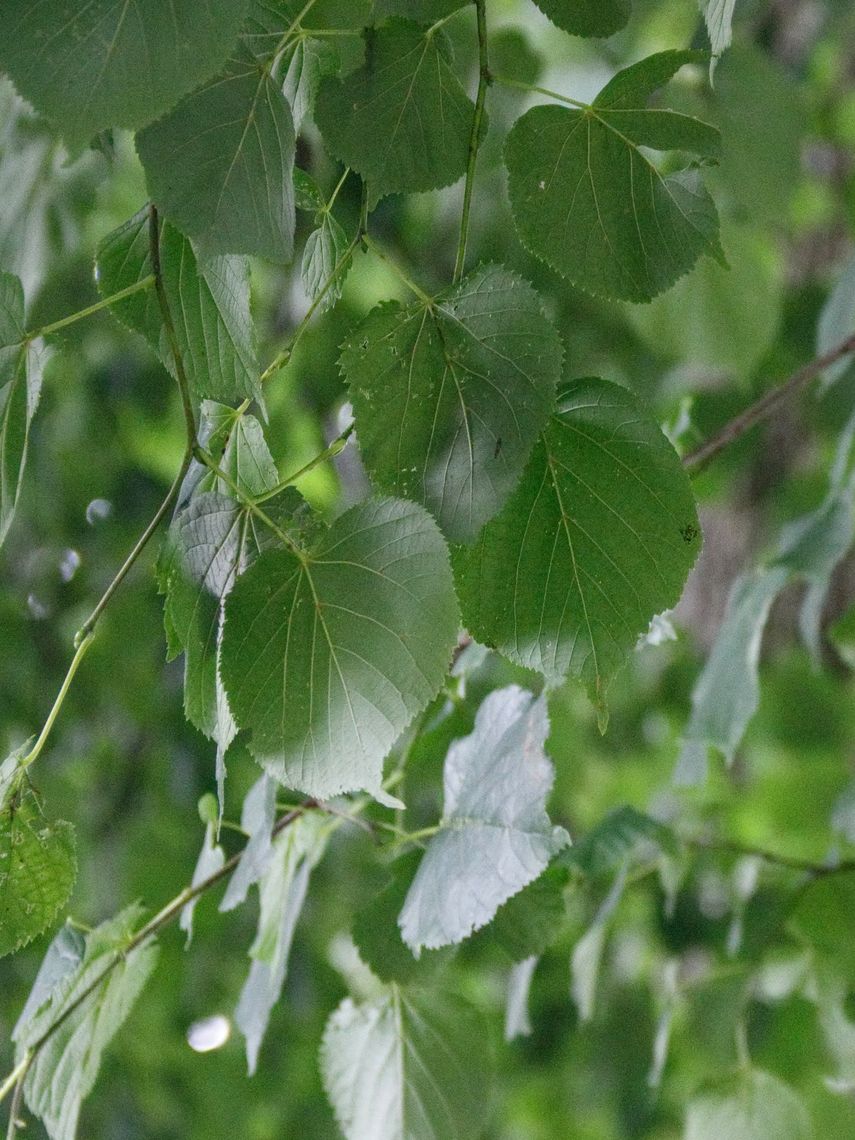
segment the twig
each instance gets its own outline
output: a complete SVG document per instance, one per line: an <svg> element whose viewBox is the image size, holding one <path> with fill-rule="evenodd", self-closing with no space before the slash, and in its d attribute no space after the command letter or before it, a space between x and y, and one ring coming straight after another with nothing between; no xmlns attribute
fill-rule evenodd
<svg viewBox="0 0 855 1140"><path fill-rule="evenodd" d="M768 391L754 403L726 424L708 440L683 458L683 467L693 475L701 471L724 449L739 439L757 424L771 417L781 405L795 395L832 364L855 351L855 334L847 338L833 349L805 365L785 380Z"/></svg>
<svg viewBox="0 0 855 1140"><path fill-rule="evenodd" d="M465 182L460 233L453 275L453 283L459 281L463 273L466 255L474 181L481 135L486 93L492 79L489 69L486 17L486 0L474 0L476 9L479 52L479 79L469 146L468 162Z"/></svg>
<svg viewBox="0 0 855 1140"><path fill-rule="evenodd" d="M821 863L773 852L761 847L729 839L709 840L698 837L690 838L683 837L683 842L692 849L714 852L723 852L759 858L770 864L805 873L816 878L855 872L855 859L843 860L837 863Z"/></svg>

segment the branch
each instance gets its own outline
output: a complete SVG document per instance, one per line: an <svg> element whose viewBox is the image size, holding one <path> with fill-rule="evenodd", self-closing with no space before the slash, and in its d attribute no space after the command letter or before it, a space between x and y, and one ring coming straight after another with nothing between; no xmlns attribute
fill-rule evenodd
<svg viewBox="0 0 855 1140"><path fill-rule="evenodd" d="M761 847L732 840L708 840L700 838L682 838L684 843L692 849L715 852L722 852L759 858L770 864L805 873L814 878L826 877L831 875L855 872L855 859L842 860L836 863L819 863L770 851Z"/></svg>
<svg viewBox="0 0 855 1140"><path fill-rule="evenodd" d="M218 884L235 870L247 845L225 862L221 868L194 886L185 888L150 919L129 941L122 950L114 952L109 961L93 980L44 1032L34 1043L0 1086L0 1102L14 1087L16 1091L15 1100L19 1104L18 1089L22 1087L28 1070L40 1051L58 1030L102 984L112 971L131 954L147 943L180 915L185 906ZM270 832L273 839L309 810L317 809L319 805L315 799L309 799L278 819Z"/></svg>
<svg viewBox="0 0 855 1140"><path fill-rule="evenodd" d="M149 288L156 283L154 273L108 297L101 300L87 307L31 332L26 334L24 341L28 342L40 337L46 336L54 333L104 309L108 308L137 293Z"/></svg>
<svg viewBox="0 0 855 1140"><path fill-rule="evenodd" d="M828 352L805 365L785 380L768 391L754 403L730 421L708 440L683 458L683 467L692 474L700 472L724 449L739 439L757 424L773 416L781 405L798 393L830 365L855 351L855 335L852 335Z"/></svg>
<svg viewBox="0 0 855 1140"><path fill-rule="evenodd" d="M469 152L464 191L460 233L453 275L453 283L458 282L462 276L465 262L474 182L478 153L481 141L481 133L487 89L492 81L488 58L486 16L486 0L474 0L476 10L479 53L479 79L471 134L469 144Z"/></svg>

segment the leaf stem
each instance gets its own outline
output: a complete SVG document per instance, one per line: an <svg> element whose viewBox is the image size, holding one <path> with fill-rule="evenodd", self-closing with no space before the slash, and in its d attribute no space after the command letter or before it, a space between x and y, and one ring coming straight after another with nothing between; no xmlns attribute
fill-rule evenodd
<svg viewBox="0 0 855 1140"><path fill-rule="evenodd" d="M17 1084L22 1077L25 1077L32 1060L32 1054L28 1051L3 1081L0 1085L0 1104L4 1100Z"/></svg>
<svg viewBox="0 0 855 1140"><path fill-rule="evenodd" d="M329 214L345 182L351 171L351 167L345 167L344 171L341 176L331 196L323 209L322 213Z"/></svg>
<svg viewBox="0 0 855 1140"><path fill-rule="evenodd" d="M542 87L493 73L491 78L493 82L499 83L504 86L521 90L530 93L540 94L581 110L588 110L590 105L583 102Z"/></svg>
<svg viewBox="0 0 855 1140"><path fill-rule="evenodd" d="M274 358L261 375L260 380L263 385L276 371L288 363L296 346L327 293L352 257L360 238L356 236L351 241L337 262L301 320L292 332L283 348ZM249 406L248 399L237 410L241 415Z"/></svg>
<svg viewBox="0 0 855 1140"><path fill-rule="evenodd" d="M112 295L76 312L31 332L27 333L24 342L28 342L40 337L52 334L117 303L139 292L149 288L155 284L155 275L151 274L136 283L123 289Z"/></svg>
<svg viewBox="0 0 855 1140"><path fill-rule="evenodd" d="M452 282L457 283L463 275L468 237L474 183L487 90L493 80L489 69L486 16L486 0L474 0L476 11L479 54L479 79L469 145L468 162L465 181L460 232Z"/></svg>
<svg viewBox="0 0 855 1140"><path fill-rule="evenodd" d="M14 1140L18 1132L19 1124L24 1125L20 1118L20 1114L23 1095L24 1084L32 1059L32 1055L28 1053L25 1056L21 1072L17 1079L11 1104L6 1140Z"/></svg>
<svg viewBox="0 0 855 1140"><path fill-rule="evenodd" d="M769 390L750 406L726 424L708 440L682 458L684 468L694 476L702 470L727 447L739 439L756 425L772 417L783 404L803 389L824 370L840 359L855 352L855 335L851 335L831 350L809 362L785 380Z"/></svg>
<svg viewBox="0 0 855 1140"><path fill-rule="evenodd" d="M320 464L339 455L345 448L348 440L354 431L354 425L350 424L341 434L332 441L330 445L299 469L277 483L275 487L254 499L256 505L263 503L272 498L307 474Z"/></svg>
<svg viewBox="0 0 855 1140"><path fill-rule="evenodd" d="M837 874L855 873L855 859L843 860L836 863L817 863L813 861L774 852L761 847L728 839L716 840L709 840L698 837L690 838L682 837L682 842L691 849L756 857L768 863L788 869L805 873L815 879Z"/></svg>
<svg viewBox="0 0 855 1140"><path fill-rule="evenodd" d="M389 266L402 283L430 309L434 306L433 298L411 280L401 268L375 241L369 234L363 233L361 240L364 246L371 251L382 261Z"/></svg>

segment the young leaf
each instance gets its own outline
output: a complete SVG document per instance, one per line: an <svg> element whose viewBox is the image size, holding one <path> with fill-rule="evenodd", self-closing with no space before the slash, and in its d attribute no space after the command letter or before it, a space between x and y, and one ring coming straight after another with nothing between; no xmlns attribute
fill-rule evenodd
<svg viewBox="0 0 855 1140"><path fill-rule="evenodd" d="M631 12L631 0L534 0L538 7L559 27L570 34L588 37L608 37L618 31L627 23Z"/></svg>
<svg viewBox="0 0 855 1140"><path fill-rule="evenodd" d="M323 77L335 75L340 65L339 55L334 45L323 39L310 37L299 39L293 51L283 85L283 93L290 104L295 132L299 132L305 119L312 114L318 88Z"/></svg>
<svg viewBox="0 0 855 1140"><path fill-rule="evenodd" d="M600 969L609 924L622 897L626 880L626 865L617 875L606 897L600 906L591 925L574 947L571 962L571 993L581 1021L589 1021L593 1015Z"/></svg>
<svg viewBox="0 0 855 1140"><path fill-rule="evenodd" d="M382 996L358 1006L348 997L331 1016L326 1026L321 1051L321 1067L325 1087L345 1140L475 1140L485 1128L485 1102L488 1096L491 1075L487 1063L483 1028L476 1014L460 1001L435 992L425 993L407 992L393 985Z"/></svg>
<svg viewBox="0 0 855 1140"><path fill-rule="evenodd" d="M706 777L707 751L710 746L717 748L730 763L759 702L758 664L763 630L773 601L790 577L787 567L777 566L739 578L732 588L724 621L708 660L692 694L692 714L684 736L684 744L675 775L677 783L693 784L702 782Z"/></svg>
<svg viewBox="0 0 855 1140"><path fill-rule="evenodd" d="M305 899L311 870L322 857L326 841L323 821L316 816L306 815L297 820L274 840L270 858L260 880L260 912L257 936L249 952L253 960L237 1006L235 1020L246 1040L247 1061L250 1076L256 1071L259 1050L265 1034L272 1008L278 1000L284 984L293 936Z"/></svg>
<svg viewBox="0 0 855 1140"><path fill-rule="evenodd" d="M239 579L226 604L221 673L237 724L252 731L251 750L264 768L284 784L322 798L347 790L380 791L383 760L401 732L435 695L445 674L458 633L458 616L446 546L433 520L417 505L386 499L366 502L344 513L305 555L282 550L267 552Z"/></svg>
<svg viewBox="0 0 855 1140"><path fill-rule="evenodd" d="M294 125L287 100L266 69L246 51L233 56L224 72L185 99L169 114L137 135L137 148L145 170L152 199L184 233L197 240L204 255L231 253L253 254L274 261L291 260L295 220L292 176L295 148Z"/></svg>
<svg viewBox="0 0 855 1140"><path fill-rule="evenodd" d="M248 264L243 258L222 256L198 261L190 241L165 220L160 231L160 257L163 283L181 355L190 385L198 396L228 401L261 397L254 328L250 311ZM102 241L96 254L96 275L101 296L107 297L149 276L152 271L150 252L148 211L144 209ZM116 317L148 340L166 367L174 374L175 364L155 292L149 288L111 306Z"/></svg>
<svg viewBox="0 0 855 1140"><path fill-rule="evenodd" d="M248 7L248 0L171 0L167 3L117 3L113 0L97 0L68 7L56 0L40 3L29 0L9 0L4 7L5 30L0 42L0 69L8 73L20 91L40 112L55 122L72 151L82 149L98 131L114 126L137 128L154 119L220 67L234 43Z"/></svg>
<svg viewBox="0 0 855 1140"><path fill-rule="evenodd" d="M709 160L719 154L719 131L696 119L669 110L647 107L648 98L683 65L704 58L699 52L667 51L650 57L618 73L589 107L578 109L555 105L533 107L518 120L508 137L505 149L512 213L526 247L579 287L596 295L632 301L648 301L688 271L703 252L721 260L716 209L694 168L663 176L639 148L691 152Z"/></svg>
<svg viewBox="0 0 855 1140"><path fill-rule="evenodd" d="M20 493L27 456L29 429L40 396L42 372L38 349L25 341L24 314L24 296L21 282L14 275L0 272L0 545L4 540L12 521Z"/></svg>
<svg viewBox="0 0 855 1140"><path fill-rule="evenodd" d="M26 1020L19 1020L13 1033L18 1059L51 1028L56 1026L35 1056L24 1084L25 1103L43 1122L51 1140L74 1140L82 1102L95 1084L104 1050L127 1018L157 962L159 948L150 941L126 955L124 951L141 916L141 909L134 904L87 935L84 957L55 983L48 999ZM113 962L112 969L98 982L106 967ZM93 991L83 998L83 994L97 982Z"/></svg>
<svg viewBox="0 0 855 1140"><path fill-rule="evenodd" d="M532 1029L528 1008L529 996L533 975L539 959L535 956L530 956L517 963L512 969L509 975L506 1002L504 1034L504 1041L509 1042L521 1036L530 1036Z"/></svg>
<svg viewBox="0 0 855 1140"><path fill-rule="evenodd" d="M450 67L451 50L442 31L431 33L409 21L395 20L375 30L365 66L341 79L323 79L316 99L315 120L329 148L336 157L355 170L367 181L372 203L389 193L427 190L451 184L465 173L474 112L474 107Z"/></svg>
<svg viewBox="0 0 855 1140"><path fill-rule="evenodd" d="M319 226L307 238L302 261L301 274L304 290L311 301L315 300L321 292L345 253L349 243L345 231L329 212L325 210L321 217ZM342 266L336 278L326 290L319 304L319 311L323 312L334 305L340 297L348 266Z"/></svg>
<svg viewBox="0 0 855 1140"><path fill-rule="evenodd" d="M456 943L491 921L500 906L543 872L552 856L570 841L565 829L552 826L544 806L555 775L543 747L549 731L545 700L513 686L492 692L478 709L473 734L451 745L445 762L443 819L440 832L431 840L398 919L403 939L414 952Z"/></svg>
<svg viewBox="0 0 855 1140"><path fill-rule="evenodd" d="M704 17L710 41L713 58L711 68L724 51L729 47L732 40L732 21L736 0L699 0L699 5Z"/></svg>
<svg viewBox="0 0 855 1140"><path fill-rule="evenodd" d="M434 514L447 536L459 540L473 540L485 522L498 511L519 480L532 447L554 405L556 385L561 375L562 347L558 335L543 314L539 296L528 284L498 265L481 268L436 297L432 305L387 303L375 309L347 340L340 362L349 382L360 447L370 474L381 489L421 502Z"/></svg>
<svg viewBox="0 0 855 1140"><path fill-rule="evenodd" d="M814 1132L805 1104L793 1089L769 1073L754 1068L740 1073L717 1090L703 1094L689 1104L682 1140L753 1140L812 1140Z"/></svg>
<svg viewBox="0 0 855 1140"><path fill-rule="evenodd" d="M43 815L36 794L26 785L0 802L0 957L17 950L47 929L71 894L77 874L77 862L74 829L69 822L47 820Z"/></svg>
<svg viewBox="0 0 855 1140"><path fill-rule="evenodd" d="M700 548L700 533L690 484L671 445L628 390L597 378L569 382L559 394L558 409L538 442L520 484L501 513L484 528L474 548L456 550L455 563L465 624L476 638L520 664L541 671L552 685L570 675L583 680L604 717L606 690L614 674L654 615L674 605Z"/></svg>

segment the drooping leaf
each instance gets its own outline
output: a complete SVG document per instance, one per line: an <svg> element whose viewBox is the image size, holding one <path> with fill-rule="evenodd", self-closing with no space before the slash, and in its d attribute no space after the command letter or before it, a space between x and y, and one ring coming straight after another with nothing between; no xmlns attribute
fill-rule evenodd
<svg viewBox="0 0 855 1140"><path fill-rule="evenodd" d="M554 404L556 385L560 377L562 346L554 329L542 313L540 298L529 285L502 267L488 265L437 296L431 306L418 302L405 306L390 302L375 309L346 341L340 362L349 382L360 447L370 474L382 490L419 501L434 514L447 536L470 541L502 505L518 481L532 447Z"/></svg>
<svg viewBox="0 0 855 1140"><path fill-rule="evenodd" d="M730 763L759 702L758 664L762 635L772 602L789 579L789 570L779 565L739 578L732 588L724 621L708 660L692 694L692 714L684 736L684 744L675 775L676 782L692 784L702 782L706 776L708 747L716 747Z"/></svg>
<svg viewBox="0 0 855 1140"><path fill-rule="evenodd" d="M709 36L714 65L718 57L729 47L732 40L732 21L736 0L699 0L699 6L704 18Z"/></svg>
<svg viewBox="0 0 855 1140"><path fill-rule="evenodd" d="M167 221L162 221L159 242L163 284L182 359L190 385L198 396L228 401L260 397L259 368L256 357L255 334L250 309L248 264L244 258L232 256L211 257L199 262L189 240ZM148 277L152 273L148 211L143 210L106 238L98 248L95 267L101 296L108 297ZM134 331L141 333L157 352L164 365L174 374L175 362L154 288L138 292L111 307L115 315Z"/></svg>
<svg viewBox="0 0 855 1140"><path fill-rule="evenodd" d="M571 993L582 1021L588 1021L593 1016L602 958L610 923L622 897L626 880L626 865L618 873L606 897L600 906L590 926L574 946L571 962Z"/></svg>
<svg viewBox="0 0 855 1140"><path fill-rule="evenodd" d="M225 862L225 853L216 841L217 828L214 822L209 821L206 825L203 841L191 881L191 888L197 887L221 869ZM190 945L193 935L193 919L198 899L193 899L182 908L179 920L179 928L187 934L186 947Z"/></svg>
<svg viewBox="0 0 855 1140"><path fill-rule="evenodd" d="M67 921L51 942L41 964L32 988L13 1032L13 1041L17 1035L17 1026L23 1026L33 1018L39 1010L52 996L71 973L76 970L82 960L86 945L84 934Z"/></svg>
<svg viewBox="0 0 855 1140"><path fill-rule="evenodd" d="M221 66L235 41L249 0L157 0L145 3L98 0L66 7L58 1L9 0L4 9L5 32L0 43L0 67L9 74L24 97L57 125L72 150L82 149L97 132L113 126L137 128L157 117Z"/></svg>
<svg viewBox="0 0 855 1140"><path fill-rule="evenodd" d="M551 825L544 806L555 775L543 748L549 729L545 698L535 700L530 693L513 686L492 692L478 710L473 733L450 746L444 768L444 806L441 830L431 839L398 919L404 941L418 954L423 949L457 943L490 921L500 906L543 872L552 856L570 841L565 830Z"/></svg>
<svg viewBox="0 0 855 1140"><path fill-rule="evenodd" d="M457 638L458 616L446 547L433 519L419 506L385 498L361 504L342 515L310 550L301 556L285 550L264 553L240 579L227 600L221 671L236 723L252 731L250 749L264 768L286 785L322 798L342 791L363 788L376 794L380 789L383 759L412 718L433 698L441 683Z"/></svg>
<svg viewBox="0 0 855 1140"><path fill-rule="evenodd" d="M521 1036L528 1036L533 1032L528 1009L529 996L532 980L538 961L537 956L531 956L517 963L511 970L508 981L505 1015L504 1038L507 1043Z"/></svg>
<svg viewBox="0 0 855 1140"><path fill-rule="evenodd" d="M767 1072L755 1068L740 1073L717 1089L697 1097L688 1106L683 1140L765 1140L773 1136L778 1140L812 1140L814 1131L806 1106L795 1090Z"/></svg>
<svg viewBox="0 0 855 1140"><path fill-rule="evenodd" d="M292 176L295 148L294 126L288 101L267 70L247 52L234 55L223 73L181 101L173 111L137 135L137 148L144 167L152 199L181 231L197 240L204 255L235 253L252 254L274 261L291 260L295 220Z"/></svg>
<svg viewBox="0 0 855 1140"><path fill-rule="evenodd" d="M578 868L585 876L596 877L607 874L613 874L639 853L652 848L671 854L676 851L676 838L669 828L630 806L624 806L609 813L598 825L588 832L561 856L561 862Z"/></svg>
<svg viewBox="0 0 855 1140"><path fill-rule="evenodd" d="M312 232L307 239L302 260L301 273L303 285L309 299L314 301L323 290L347 250L349 243L344 229L328 211L324 211L317 229ZM319 304L319 311L323 312L334 305L340 298L348 266L342 266L332 284L327 288Z"/></svg>
<svg viewBox="0 0 855 1140"><path fill-rule="evenodd" d="M455 552L455 567L465 624L475 637L523 665L542 672L552 685L570 675L584 681L604 716L606 691L610 680L654 615L675 604L700 547L700 533L690 484L673 449L656 424L626 389L597 378L569 382L559 393L558 409L537 444L520 484L500 514L485 527L474 547Z"/></svg>
<svg viewBox="0 0 855 1140"><path fill-rule="evenodd" d="M460 1000L434 992L419 994L391 986L382 996L357 1006L349 997L333 1013L325 1029L321 1053L321 1068L326 1090L346 1140L476 1140L485 1126L484 1102L489 1092L490 1072L480 1018Z"/></svg>
<svg viewBox="0 0 855 1140"><path fill-rule="evenodd" d="M245 1038L249 1073L255 1073L259 1052L273 1007L278 1000L284 984L295 928L305 900L311 870L322 857L326 842L325 823L319 817L308 814L295 821L273 841L270 857L259 881L260 913L256 938L249 952L253 960L236 1009L235 1020Z"/></svg>
<svg viewBox="0 0 855 1140"><path fill-rule="evenodd" d="M535 0L539 8L559 27L573 35L589 37L608 37L621 29L628 21L631 11L631 0Z"/></svg>
<svg viewBox="0 0 855 1140"><path fill-rule="evenodd" d="M18 278L11 274L0 272L0 545L4 540L12 521L20 493L27 455L30 424L35 413L41 390L42 369L39 350L34 344L25 342L23 289Z"/></svg>
<svg viewBox="0 0 855 1140"><path fill-rule="evenodd" d="M219 908L221 912L228 912L244 902L250 886L260 881L268 866L272 856L272 830L275 818L276 783L265 773L256 782L247 794L242 807L241 828L249 837L238 866L231 876L228 886Z"/></svg>
<svg viewBox="0 0 855 1140"><path fill-rule="evenodd" d="M15 951L46 930L70 896L77 874L77 862L74 829L70 823L50 820L43 815L37 796L26 783L0 802L0 957Z"/></svg>
<svg viewBox="0 0 855 1140"><path fill-rule="evenodd" d="M305 119L312 115L318 88L323 77L335 75L340 65L340 58L335 46L325 39L314 37L303 37L298 40L291 56L283 85L283 92L291 108L295 132L299 132Z"/></svg>
<svg viewBox="0 0 855 1140"><path fill-rule="evenodd" d="M53 1026L57 1026L35 1055L24 1086L26 1104L43 1122L51 1140L74 1140L82 1102L95 1084L104 1050L127 1018L157 962L159 950L152 940L125 954L142 912L135 904L87 935L84 957L56 981L47 1000L26 1020L20 1019L13 1032L18 1059ZM107 966L113 967L101 977ZM91 986L93 991L82 997Z"/></svg>
<svg viewBox="0 0 855 1140"><path fill-rule="evenodd" d="M577 109L556 105L535 106L520 118L508 136L505 151L512 211L518 231L529 249L580 288L604 297L647 302L687 272L703 252L723 260L718 240L718 215L696 169L690 168L663 176L640 148L694 153L708 159L719 154L719 131L696 119L665 109L646 107L650 96L684 65L704 57L691 51L669 51L656 54L618 73L587 108Z"/></svg>
<svg viewBox="0 0 855 1140"><path fill-rule="evenodd" d="M817 335L816 346L818 356L824 355L834 349L847 338L855 334L855 259L852 259L847 265L832 289L822 309L817 326ZM854 356L849 354L825 369L822 379L823 389L826 389L852 369Z"/></svg>
<svg viewBox="0 0 855 1140"><path fill-rule="evenodd" d="M338 159L358 172L369 185L370 198L375 202L387 193L422 191L448 185L465 174L474 108L450 66L450 48L442 31L426 34L425 29L410 21L394 20L375 31L365 66L341 79L326 78L320 83L314 117L330 150Z"/></svg>

